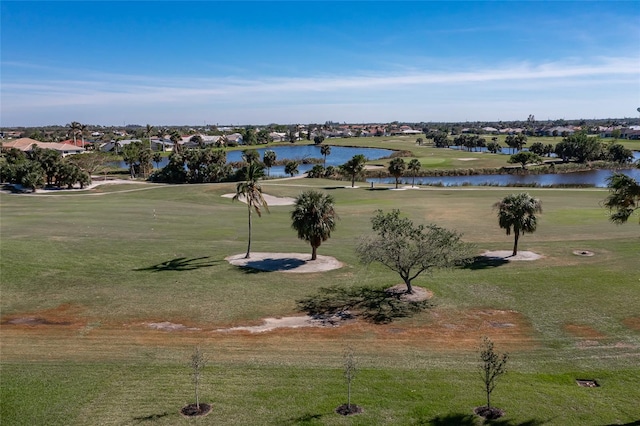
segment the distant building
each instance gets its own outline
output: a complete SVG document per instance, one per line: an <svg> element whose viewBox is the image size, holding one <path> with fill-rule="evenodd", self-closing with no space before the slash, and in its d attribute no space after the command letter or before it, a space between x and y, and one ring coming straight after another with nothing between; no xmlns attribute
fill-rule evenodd
<svg viewBox="0 0 640 426"><path fill-rule="evenodd" d="M85 152L85 149L81 147L66 143L56 143L42 142L29 138L22 138L4 142L2 146L2 150L8 150L14 148L24 152L28 152L32 151L34 146L36 146L42 149L50 149L59 152L64 157Z"/></svg>

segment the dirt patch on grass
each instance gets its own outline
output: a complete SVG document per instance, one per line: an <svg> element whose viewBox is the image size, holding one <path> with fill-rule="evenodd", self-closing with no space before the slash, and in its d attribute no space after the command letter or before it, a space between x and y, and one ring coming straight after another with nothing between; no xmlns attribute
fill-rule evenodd
<svg viewBox="0 0 640 426"><path fill-rule="evenodd" d="M399 294L401 300L409 302L418 302L431 299L433 296L433 292L422 287L416 286L412 286L413 293L409 294L406 293L406 288L407 288L405 284L398 284L385 290L392 294Z"/></svg>
<svg viewBox="0 0 640 426"><path fill-rule="evenodd" d="M174 323L167 321L162 322L157 322L145 323L145 325L151 329L155 330L170 331L198 331L202 329L195 327L189 327L183 324Z"/></svg>
<svg viewBox="0 0 640 426"><path fill-rule="evenodd" d="M289 316L291 317L273 318L265 318L262 324L253 326L240 326L216 330L222 332L247 331L253 333L259 333L276 330L276 329L281 328L319 327L325 326L329 323L321 319L314 318L310 316Z"/></svg>
<svg viewBox="0 0 640 426"><path fill-rule="evenodd" d="M575 324L565 324L563 328L566 332L576 337L592 340L595 339L601 339L606 337L605 335L590 327L585 325Z"/></svg>
<svg viewBox="0 0 640 426"><path fill-rule="evenodd" d="M631 329L638 331L640 331L640 316L636 317L633 317L625 318L622 322L625 326Z"/></svg>
<svg viewBox="0 0 640 426"><path fill-rule="evenodd" d="M421 318L413 318L400 322L383 325L362 321L353 321L334 328L324 327L274 330L271 336L276 339L288 340L289 338L297 340L303 338L311 345L316 342L350 339L354 337L370 336L368 348L379 348L380 352L402 351L404 347L416 347L427 350L446 351L475 349L483 336L490 336L492 340L507 350L518 351L536 347L533 328L521 314L512 310L493 310L489 309L461 311L439 309L435 308L426 312Z"/></svg>
<svg viewBox="0 0 640 426"><path fill-rule="evenodd" d="M78 317L83 310L83 308L77 305L67 304L63 304L58 307L39 311L33 311L17 314L13 314L2 317L0 324L7 326L24 327L28 328L39 327L61 327L82 328L87 322Z"/></svg>

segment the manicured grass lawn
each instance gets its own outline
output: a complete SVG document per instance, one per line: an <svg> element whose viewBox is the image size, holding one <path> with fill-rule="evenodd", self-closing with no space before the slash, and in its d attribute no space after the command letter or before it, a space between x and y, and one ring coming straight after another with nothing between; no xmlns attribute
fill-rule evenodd
<svg viewBox="0 0 640 426"><path fill-rule="evenodd" d="M247 250L247 206L220 196L234 191L235 184L156 186L121 185L90 192L101 195L35 196L0 195L1 221L2 320L33 318L48 321L34 325L1 324L1 420L3 424L190 424L177 414L180 407L193 399L187 359L198 344L209 358L202 389L203 400L214 404L214 411L199 424L329 425L468 424L472 408L485 402L475 363L481 335L490 335L499 351L511 352L510 370L494 393L494 403L508 412L504 424L597 425L630 423L639 420L640 292L640 232L636 222L621 226L610 225L600 204L607 190L529 190L544 203L538 232L522 237L519 248L544 255L541 260L437 272L417 279L415 284L434 291L433 309L384 325L359 323L337 328L285 329L260 334L216 331L230 326L259 324L263 318L296 315L296 301L330 285L384 287L399 283L400 277L378 265L364 266L358 262L353 249L358 236L370 232L369 220L375 210L397 208L417 222L431 222L463 232L466 240L476 244L477 251L511 249L512 238L499 229L492 204L518 188L433 188L417 191L345 189L343 182L300 179L263 182L264 192L277 196L294 196L311 186L333 194L340 219L333 237L321 246L318 254L335 256L346 265L342 269L316 274L253 273L229 265L223 258ZM271 206L271 213L254 218L253 251L311 252L290 227L290 206ZM354 347L361 371L354 382L353 402L364 407L366 413L345 419L332 412L346 397L340 357L346 344ZM149 329L148 323L166 321L198 330L169 332ZM597 379L602 386L596 389L578 388L574 379ZM594 257L574 256L573 250L592 250Z"/></svg>

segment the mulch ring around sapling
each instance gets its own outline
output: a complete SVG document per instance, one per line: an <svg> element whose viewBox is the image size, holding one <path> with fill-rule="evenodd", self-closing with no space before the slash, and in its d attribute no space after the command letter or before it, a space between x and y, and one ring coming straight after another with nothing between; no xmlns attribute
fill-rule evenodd
<svg viewBox="0 0 640 426"><path fill-rule="evenodd" d="M482 407L477 407L473 410L475 414L484 418L488 420L494 420L500 418L505 415L505 411L501 409L494 407L480 406Z"/></svg>
<svg viewBox="0 0 640 426"><path fill-rule="evenodd" d="M357 405L353 404L347 405L349 404L343 404L335 409L335 412L341 415L346 416L358 414L364 412L363 408Z"/></svg>
<svg viewBox="0 0 640 426"><path fill-rule="evenodd" d="M200 403L199 406L194 403L184 406L180 411L181 414L186 417L200 417L208 415L212 410L212 405L204 403Z"/></svg>

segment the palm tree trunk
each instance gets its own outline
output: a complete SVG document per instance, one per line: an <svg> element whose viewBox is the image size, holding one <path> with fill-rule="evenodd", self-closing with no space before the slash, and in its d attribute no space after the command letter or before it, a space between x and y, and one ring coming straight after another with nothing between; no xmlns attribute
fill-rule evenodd
<svg viewBox="0 0 640 426"><path fill-rule="evenodd" d="M311 260L313 261L317 259L317 246L313 245L312 246L312 255Z"/></svg>
<svg viewBox="0 0 640 426"><path fill-rule="evenodd" d="M249 210L248 211L248 240L247 253L246 251L245 259L251 258L250 257L251 241L252 221L251 207L251 202L248 201Z"/></svg>
<svg viewBox="0 0 640 426"><path fill-rule="evenodd" d="M517 254L517 249L519 237L519 233L520 232L516 231L514 233L514 244L512 256L516 256Z"/></svg>

